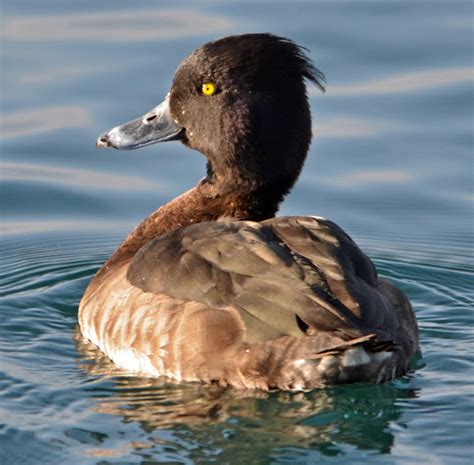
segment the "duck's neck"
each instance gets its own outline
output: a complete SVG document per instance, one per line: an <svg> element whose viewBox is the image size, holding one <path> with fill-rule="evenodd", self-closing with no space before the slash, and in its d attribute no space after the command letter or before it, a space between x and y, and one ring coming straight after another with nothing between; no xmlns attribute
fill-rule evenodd
<svg viewBox="0 0 474 465"><path fill-rule="evenodd" d="M269 186L257 186L244 183L231 186L227 183L220 182L208 176L195 187L162 206L137 225L106 263L103 268L108 268L112 264L129 259L144 245L152 239L169 231L195 223L214 221L226 217L241 220L261 221L274 216L283 197L283 193L279 195Z"/></svg>

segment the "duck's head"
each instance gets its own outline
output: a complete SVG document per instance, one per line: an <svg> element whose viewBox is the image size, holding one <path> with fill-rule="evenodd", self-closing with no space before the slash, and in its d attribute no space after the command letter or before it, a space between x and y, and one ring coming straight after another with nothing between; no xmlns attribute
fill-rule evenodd
<svg viewBox="0 0 474 465"><path fill-rule="evenodd" d="M160 142L179 139L186 145L203 153L208 161L208 181L232 187L238 185L245 188L280 187L282 197L290 189L300 172L311 140L311 118L306 92L305 79L312 81L322 89L323 76L312 64L301 47L289 40L269 34L247 34L227 37L206 44L189 55L177 69L170 92L162 103L140 118L115 128L101 136L96 143L100 147L113 147L119 149L133 149Z"/></svg>

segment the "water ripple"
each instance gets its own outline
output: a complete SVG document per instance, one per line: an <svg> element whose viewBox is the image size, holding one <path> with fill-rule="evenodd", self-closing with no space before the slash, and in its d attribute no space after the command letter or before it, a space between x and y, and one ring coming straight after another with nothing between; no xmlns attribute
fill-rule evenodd
<svg viewBox="0 0 474 465"><path fill-rule="evenodd" d="M2 115L0 122L2 129L1 139L18 138L66 128L85 127L89 126L91 122L91 117L86 109L78 106L56 106L16 112Z"/></svg>
<svg viewBox="0 0 474 465"><path fill-rule="evenodd" d="M229 30L233 26L233 22L227 17L188 9L164 10L134 10L112 11L84 14L78 14L10 17L5 22L3 29L3 40L19 42L56 41L113 41L128 42L135 41L144 42L222 33Z"/></svg>
<svg viewBox="0 0 474 465"><path fill-rule="evenodd" d="M328 95L336 97L345 96L380 95L425 91L425 90L439 87L472 82L474 79L474 71L472 67L459 67L455 68L446 68L418 71L384 77L377 79L372 79L366 82L334 85L327 87ZM312 89L310 95L315 95L317 90Z"/></svg>
<svg viewBox="0 0 474 465"><path fill-rule="evenodd" d="M83 188L93 188L101 190L117 190L124 191L140 189L145 191L156 190L157 182L152 182L145 179L131 176L118 175L68 167L57 167L35 164L6 162L2 164L2 170L1 175L2 181L42 182L49 185L60 184Z"/></svg>
<svg viewBox="0 0 474 465"><path fill-rule="evenodd" d="M166 380L141 378L118 369L92 345L82 339L76 328L76 306L89 278L112 249L120 234L108 233L57 232L56 240L45 234L14 236L9 240L18 242L18 253L6 256L11 275L4 276L2 284L3 323L0 332L0 351L2 355L1 398L10 406L2 412L4 420L20 434L34 433L39 451L42 443L59 438L58 454L67 447L77 457L118 457L125 459L144 452L168 458L189 456L190 464L215 454L223 464L232 457L241 457L240 444L257 439L259 454L315 459L315 447L321 455L345 455L349 447L356 456L362 450L388 454L395 446L394 436L405 429L405 409L416 409L419 415L427 415L434 406L448 416L454 415L451 402L452 395L467 396L467 384L459 382L458 375L472 367L472 360L465 352L465 343L470 338L462 324L469 303L463 292L471 277L462 267L451 269L432 263L400 244L392 243L389 251L384 242L373 243L366 238L382 275L388 276L408 292L418 314L422 336L423 361L416 362L422 371L385 385L365 385L324 389L301 395L238 392L193 384L173 385ZM122 421L136 427L127 429L128 442L117 448L113 445L123 433ZM441 382L450 387L449 394L431 388ZM208 442L205 450L192 446ZM450 307L450 315L438 311ZM209 421L214 425L213 433L209 433ZM420 400L420 386L423 386L423 396ZM443 369L447 363L450 367L449 372Z"/></svg>

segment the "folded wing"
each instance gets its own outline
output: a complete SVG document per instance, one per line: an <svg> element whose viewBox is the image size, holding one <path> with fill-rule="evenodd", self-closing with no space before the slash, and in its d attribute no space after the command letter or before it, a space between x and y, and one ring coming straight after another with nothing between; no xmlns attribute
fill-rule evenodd
<svg viewBox="0 0 474 465"><path fill-rule="evenodd" d="M399 323L392 309L392 303L377 288L377 274L371 261L338 226L326 220L310 217L280 217L261 222L224 221L201 223L167 233L144 246L131 261L127 276L129 282L143 291L166 295L183 301L198 302L214 309L235 308L239 313L245 325L244 342L255 343L286 335L300 337L318 332L328 333L347 341L376 333L377 340L395 342Z"/></svg>

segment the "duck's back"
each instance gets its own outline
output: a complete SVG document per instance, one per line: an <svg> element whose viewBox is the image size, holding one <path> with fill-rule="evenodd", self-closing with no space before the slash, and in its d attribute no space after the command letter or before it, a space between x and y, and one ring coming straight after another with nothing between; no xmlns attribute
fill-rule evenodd
<svg viewBox="0 0 474 465"><path fill-rule="evenodd" d="M378 278L374 265L339 227L325 219L309 217L280 217L258 223L245 221L223 221L200 223L172 231L149 242L130 260L119 262L97 278L81 303L80 320L82 331L120 366L155 376L164 375L179 380L213 381L243 387L305 389L320 385L364 380L381 381L395 377L404 372L418 344L417 324L409 303L403 293L385 280Z"/></svg>

